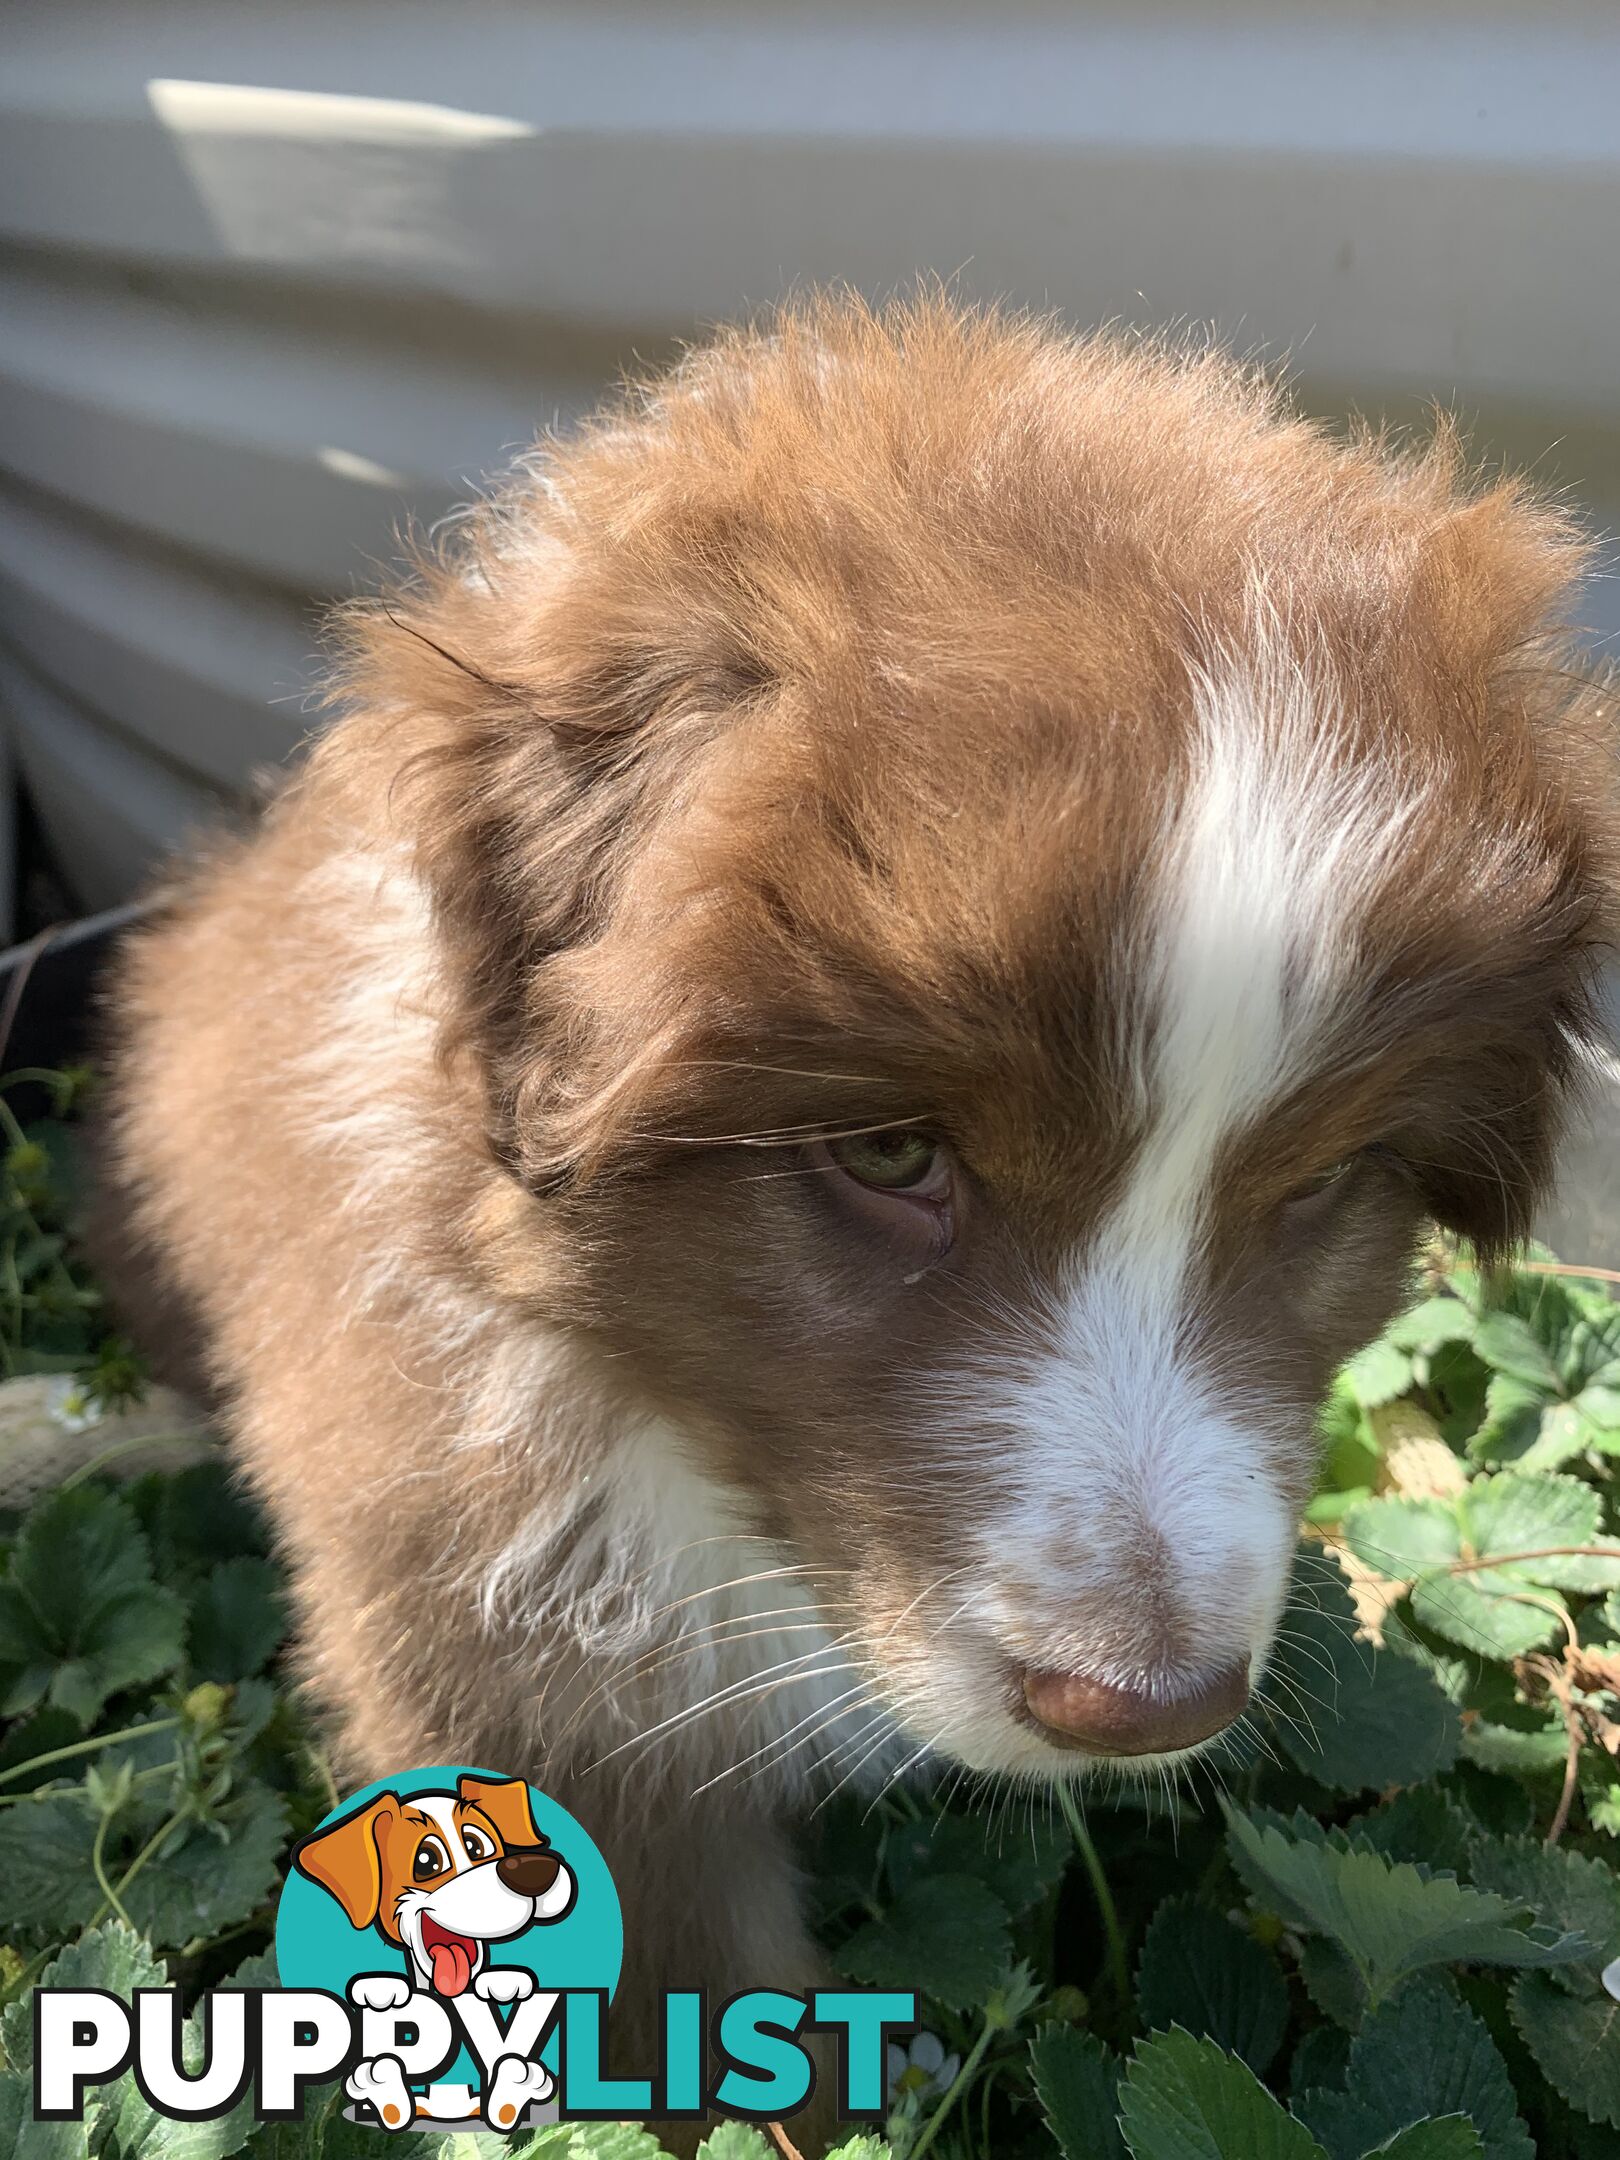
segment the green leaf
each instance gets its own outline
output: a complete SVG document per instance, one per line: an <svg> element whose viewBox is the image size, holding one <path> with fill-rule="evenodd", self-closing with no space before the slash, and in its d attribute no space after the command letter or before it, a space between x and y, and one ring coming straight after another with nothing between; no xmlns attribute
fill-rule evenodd
<svg viewBox="0 0 1620 2160"><path fill-rule="evenodd" d="M1476 2131L1463 2116L1448 2116L1409 2126L1365 2156L1365 2160L1477 2160L1484 2150Z"/></svg>
<svg viewBox="0 0 1620 2160"><path fill-rule="evenodd" d="M1479 1656L1506 1662L1544 1644L1562 1632L1563 1599L1507 1570L1479 1570L1464 1574L1428 1576L1417 1581L1409 1601L1414 1621Z"/></svg>
<svg viewBox="0 0 1620 2160"><path fill-rule="evenodd" d="M288 1833L288 1813L282 1797L255 1781L246 1781L217 1811L214 1828L189 1823L148 1862L122 1895L131 1918L160 1946L180 1946L194 1939L208 1940L251 1915L275 1890Z"/></svg>
<svg viewBox="0 0 1620 2160"><path fill-rule="evenodd" d="M1396 1996L1367 2018L1351 2047L1343 2091L1310 2091L1296 2102L1296 2112L1311 2128L1333 2160L1357 2160L1405 2128L1433 2117L1463 2116L1477 2132L1487 2160L1535 2160L1535 2148L1521 2119L1508 2070L1484 2023L1437 1978L1424 1975L1405 1984Z"/></svg>
<svg viewBox="0 0 1620 2160"><path fill-rule="evenodd" d="M877 2137L867 2134L862 2134L845 2143L841 2144L827 2153L826 2160L891 2160L890 2147ZM1099 2155L1097 2160L1104 2160L1104 2156Z"/></svg>
<svg viewBox="0 0 1620 2160"><path fill-rule="evenodd" d="M1212 2042L1176 2030L1140 2043L1120 2086L1121 2122L1133 2160L1326 2160L1305 2125L1292 2118L1241 2061L1225 2054Z"/></svg>
<svg viewBox="0 0 1620 2160"><path fill-rule="evenodd" d="M1620 1580L1620 1543L1600 1540L1601 1500L1593 1488L1574 1478L1506 1472L1475 1479L1453 1509L1438 1501L1373 1500L1350 1509L1343 1524L1347 1541L1360 1558L1389 1576L1412 1581L1411 1610L1416 1621L1475 1653L1506 1662L1560 1633L1563 1604L1558 1589L1601 1590ZM1564 1548L1606 1544L1614 1556L1573 1554ZM1452 1571L1464 1559L1491 1560L1498 1555L1501 1565Z"/></svg>
<svg viewBox="0 0 1620 2160"><path fill-rule="evenodd" d="M1561 1770L1568 1754L1568 1735L1561 1719L1554 1716L1521 1728L1490 1719L1472 1720L1465 1729L1461 1748L1465 1759L1481 1769L1511 1775L1530 1775Z"/></svg>
<svg viewBox="0 0 1620 2160"><path fill-rule="evenodd" d="M893 1827L886 1845L886 1861L890 1882L897 1892L922 1879L943 1874L970 1876L985 1884L1016 1918L1038 1903L1059 1882L1074 1851L1071 1835L1061 1821L1039 1819L1015 1829L1004 1825L997 1832L988 1814L967 1815L946 1811Z"/></svg>
<svg viewBox="0 0 1620 2160"><path fill-rule="evenodd" d="M721 2123L698 2146L696 2160L773 2160L773 2152L760 2131L748 2124L733 2121Z"/></svg>
<svg viewBox="0 0 1620 2160"><path fill-rule="evenodd" d="M1531 1908L1540 1923L1584 1938L1592 1952L1586 1961L1597 1967L1620 1951L1620 1879L1608 1864L1563 1847L1550 1848L1538 1840L1522 1837L1477 1840L1470 1869L1474 1885Z"/></svg>
<svg viewBox="0 0 1620 2160"><path fill-rule="evenodd" d="M1408 1863L1392 1863L1376 1852L1288 1833L1269 1823L1259 1823L1225 1801L1232 1861L1249 1887L1297 1927L1332 1938L1348 1954L1375 2009L1400 1981L1428 1966L1458 1962L1532 1966L1566 1963L1583 1954L1580 1942L1525 1928L1518 1908L1505 1899L1461 1885L1449 1876L1427 1876Z"/></svg>
<svg viewBox="0 0 1620 2160"><path fill-rule="evenodd" d="M1492 1375L1467 1344L1459 1342L1443 1345L1428 1355L1425 1393L1437 1410L1441 1432L1451 1447L1462 1449L1484 1419L1488 1385Z"/></svg>
<svg viewBox="0 0 1620 2160"><path fill-rule="evenodd" d="M219 1807L213 1830L195 1821L178 1824L121 1893L130 1918L161 1947L207 1938L250 1916L275 1888L288 1825L285 1803L262 1784L248 1780ZM91 1866L96 1826L78 1790L71 1788L0 1810L0 1873L7 1924L19 1930L59 1933L86 1924L105 1902ZM164 1819L137 1805L119 1816L107 1846L106 1864L114 1885Z"/></svg>
<svg viewBox="0 0 1620 2160"><path fill-rule="evenodd" d="M1360 1503L1347 1514L1343 1526L1344 1540L1357 1557L1386 1577L1402 1580L1418 1577L1458 1559L1461 1549L1460 1529L1454 1509L1439 1500L1380 1498Z"/></svg>
<svg viewBox="0 0 1620 2160"><path fill-rule="evenodd" d="M1394 1322L1387 1332L1387 1339L1395 1348L1411 1353L1429 1353L1445 1344L1472 1341L1478 1324L1475 1314L1461 1299L1448 1295L1436 1295L1425 1299Z"/></svg>
<svg viewBox="0 0 1620 2160"><path fill-rule="evenodd" d="M55 1491L36 1504L25 1519L0 1588L0 1672L10 1667L4 1709L13 1713L47 1699L89 1726L113 1693L159 1679L179 1666L183 1647L183 1607L173 1593L153 1585L147 1544L132 1512L118 1497L87 1485Z"/></svg>
<svg viewBox="0 0 1620 2160"><path fill-rule="evenodd" d="M287 1621L277 1570L266 1560L243 1556L216 1564L193 1596L189 1637L191 1670L196 1679L233 1682L255 1675L270 1662L286 1633Z"/></svg>
<svg viewBox="0 0 1620 2160"><path fill-rule="evenodd" d="M1146 1932L1139 1965L1138 1990L1142 2020L1149 2028L1180 2027L1240 2057L1262 2075L1280 2049L1288 2018L1288 1988L1276 1960L1246 1931L1194 1896L1175 1896L1160 1903Z"/></svg>
<svg viewBox="0 0 1620 2160"><path fill-rule="evenodd" d="M1342 2089L1347 2073L1349 2051L1352 2041L1349 2034L1330 2025L1314 2026L1306 2031L1293 2052L1289 2072L1289 2091L1295 2102L1302 2093L1317 2088Z"/></svg>
<svg viewBox="0 0 1620 2160"><path fill-rule="evenodd" d="M1474 1830L1468 1817L1433 1784L1409 1788L1364 1814L1354 1817L1348 1827L1356 1841L1392 1860L1421 1864L1432 1873L1449 1872L1460 1877L1468 1873Z"/></svg>
<svg viewBox="0 0 1620 2160"><path fill-rule="evenodd" d="M857 1929L835 1954L840 1971L867 1986L921 1991L952 2009L965 2010L979 2003L1000 1978L1012 1956L1010 1918L1006 1905L974 1877L942 1875L920 1879L907 1887L883 1916Z"/></svg>
<svg viewBox="0 0 1620 2160"><path fill-rule="evenodd" d="M1301 1586L1279 1638L1265 1692L1282 1746L1303 1773L1342 1793L1418 1783L1447 1769L1456 1759L1463 1735L1457 1710L1427 1671L1407 1657L1388 1650L1378 1652L1355 1637L1356 1615L1341 1573L1324 1567Z"/></svg>
<svg viewBox="0 0 1620 2160"><path fill-rule="evenodd" d="M1532 1328L1522 1319L1512 1313L1499 1311L1486 1314L1479 1322L1473 1334L1473 1350L1487 1365L1524 1385L1542 1390L1549 1397L1561 1396L1565 1390L1559 1366Z"/></svg>
<svg viewBox="0 0 1620 2160"><path fill-rule="evenodd" d="M1367 1986L1347 1952L1335 1941L1325 1936L1307 1936L1301 1944L1298 1973L1313 2004L1337 2027L1350 2034L1359 2029L1367 2009Z"/></svg>
<svg viewBox="0 0 1620 2160"><path fill-rule="evenodd" d="M1344 1368L1344 1376L1360 1402L1368 1409L1377 1408L1398 1398L1412 1387L1414 1379L1412 1359L1386 1337L1376 1340L1350 1360Z"/></svg>
<svg viewBox="0 0 1620 2160"><path fill-rule="evenodd" d="M576 2126L567 2149L569 2160L663 2160L662 2149L658 2139L645 2129L629 2123L592 2123Z"/></svg>
<svg viewBox="0 0 1620 2160"><path fill-rule="evenodd" d="M87 2089L84 2125L78 2126L91 2151L114 2160L216 2160L240 2152L251 2127L251 2097L223 2117L207 2122L174 2121L159 2115L142 2096L130 2071L118 2079ZM115 1920L88 1932L61 1952L39 1977L41 1987L97 1988L129 2002L136 1988L165 1986L169 1976L143 1939ZM30 2004L17 2001L6 2010L0 2030L9 2064L31 2082L35 2056ZM204 2039L200 2017L193 2015L183 2026L181 2052L185 2070L196 2075L204 2062ZM50 2147L27 2143L20 2150L29 2157Z"/></svg>
<svg viewBox="0 0 1620 2160"><path fill-rule="evenodd" d="M74 1743L86 1736L80 1722L64 1711L50 1707L12 1725L0 1741L0 1772L16 1772L24 1764ZM66 1766L56 1762L7 1778L3 1790L14 1795L37 1788L40 1784L63 1778Z"/></svg>
<svg viewBox="0 0 1620 2160"><path fill-rule="evenodd" d="M1484 1417L1466 1441L1469 1459L1482 1464L1498 1463L1542 1469L1568 1459L1569 1435L1562 1427L1544 1442L1543 1423L1564 1408L1543 1390L1495 1372L1487 1383Z"/></svg>
<svg viewBox="0 0 1620 2160"><path fill-rule="evenodd" d="M1117 2123L1120 2065L1109 2049L1093 2034L1069 2025L1048 2024L1039 2031L1029 2048L1032 2079L1048 2126L1066 2160L1124 2160L1124 2145Z"/></svg>
<svg viewBox="0 0 1620 2160"><path fill-rule="evenodd" d="M1567 2102L1596 2122L1620 2127L1620 2002L1602 1994L1575 1998L1545 1973L1522 1973L1509 1996L1512 2021L1546 2079Z"/></svg>

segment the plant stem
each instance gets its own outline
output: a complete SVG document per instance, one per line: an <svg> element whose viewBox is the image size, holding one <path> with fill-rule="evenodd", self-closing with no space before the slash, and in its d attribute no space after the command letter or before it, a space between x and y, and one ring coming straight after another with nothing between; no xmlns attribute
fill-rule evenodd
<svg viewBox="0 0 1620 2160"><path fill-rule="evenodd" d="M102 1814L98 1823L91 1856L92 1868L107 1905L111 1907L126 1926L133 1926L116 1890L112 1887L105 1870L105 1843L107 1834L117 1809Z"/></svg>
<svg viewBox="0 0 1620 2160"><path fill-rule="evenodd" d="M0 1785L4 1785L36 1769L94 1752L113 1744L177 1728L184 1722L179 1716L143 1724L97 1736L37 1755L0 1772Z"/></svg>
<svg viewBox="0 0 1620 2160"><path fill-rule="evenodd" d="M1056 1788L1059 1804L1076 1847L1085 1865L1102 1919L1108 1950L1108 1969L1121 2006L1130 2002L1130 1980L1124 1938L1114 1901L1101 1860L1070 1788L1066 1783L1058 1782Z"/></svg>
<svg viewBox="0 0 1620 2160"><path fill-rule="evenodd" d="M205 1437L201 1432L174 1431L127 1436L98 1453L60 1482L59 1490L69 1490L97 1475L111 1462L124 1455L141 1450L185 1443L196 1443Z"/></svg>
<svg viewBox="0 0 1620 2160"><path fill-rule="evenodd" d="M171 1833L184 1822L192 1810L189 1801L163 1822L138 1853L120 1880L114 1893L110 1888L107 1894L113 1905L127 1891L131 1883ZM86 1932L100 1923L106 1916L109 1906L105 1902L86 1925Z"/></svg>
<svg viewBox="0 0 1620 2160"><path fill-rule="evenodd" d="M950 2115L981 2064L997 2028L987 2016L973 2045L963 2061L953 2082L911 2149L909 2160L921 2160Z"/></svg>

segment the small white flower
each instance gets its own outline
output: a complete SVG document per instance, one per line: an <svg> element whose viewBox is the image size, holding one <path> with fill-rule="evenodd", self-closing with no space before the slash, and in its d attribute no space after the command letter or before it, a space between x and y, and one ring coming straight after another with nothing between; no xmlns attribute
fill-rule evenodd
<svg viewBox="0 0 1620 2160"><path fill-rule="evenodd" d="M891 2107L907 2094L915 2094L921 2101L942 2096L949 2090L960 2069L960 2056L954 2052L947 2055L942 2041L931 2032L919 2031L905 2049L891 2041L886 2049L889 2103Z"/></svg>
<svg viewBox="0 0 1620 2160"><path fill-rule="evenodd" d="M66 1374L52 1382L47 1394L47 1409L52 1420L68 1432L77 1434L91 1430L103 1422L104 1406L85 1386L81 1379Z"/></svg>

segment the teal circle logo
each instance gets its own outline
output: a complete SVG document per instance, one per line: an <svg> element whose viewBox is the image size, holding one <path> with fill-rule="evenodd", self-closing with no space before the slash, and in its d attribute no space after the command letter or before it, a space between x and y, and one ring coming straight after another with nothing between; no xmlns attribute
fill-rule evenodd
<svg viewBox="0 0 1620 2160"><path fill-rule="evenodd" d="M563 1990L615 1991L622 1963L623 1931L618 1896L605 1861L575 1816L526 1781L470 1766L434 1766L379 1780L350 1796L297 1845L276 1914L276 1953L280 1986L341 1995L369 2016L373 2035L403 2034L403 2045L364 2053L344 2083L356 2118L401 2128L403 2121L509 2129L544 2118L557 2065L554 2033L533 2063L513 2052L500 2057L501 2039L536 2021ZM486 2079L465 2043L449 2063L424 2062L437 2032L483 2033L495 2073Z"/></svg>

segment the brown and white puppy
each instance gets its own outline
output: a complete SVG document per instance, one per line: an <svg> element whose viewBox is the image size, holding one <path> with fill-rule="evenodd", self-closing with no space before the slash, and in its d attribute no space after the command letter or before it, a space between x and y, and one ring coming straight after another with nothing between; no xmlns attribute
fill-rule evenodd
<svg viewBox="0 0 1620 2160"><path fill-rule="evenodd" d="M119 1151L139 1233L201 1317L242 1456L291 1560L309 1672L356 1776L437 1760L485 1760L544 1782L602 1839L626 1900L632 2011L662 1985L798 1985L811 1970L786 1827L804 1795L932 1762L1055 1780L1122 1758L1171 1765L1240 1714L1267 1661L1313 1466L1313 1408L1332 1369L1399 1304L1421 1224L1434 1219L1497 1252L1526 1228L1578 1059L1615 863L1610 730L1602 699L1566 669L1556 630L1583 552L1564 519L1505 484L1470 493L1453 451L1332 441L1234 363L924 301L879 313L827 300L725 338L522 469L383 602L347 615L338 721L256 837L195 872L134 952L122 991Z"/></svg>

